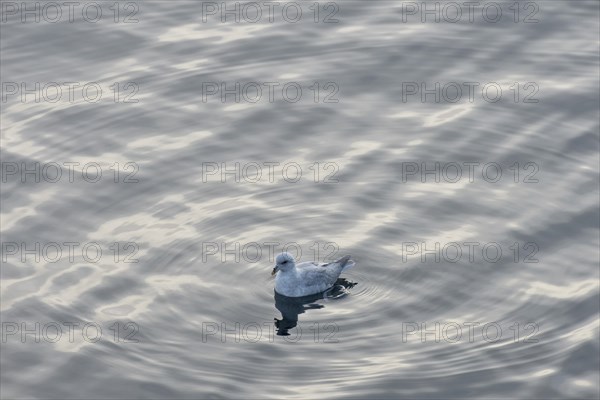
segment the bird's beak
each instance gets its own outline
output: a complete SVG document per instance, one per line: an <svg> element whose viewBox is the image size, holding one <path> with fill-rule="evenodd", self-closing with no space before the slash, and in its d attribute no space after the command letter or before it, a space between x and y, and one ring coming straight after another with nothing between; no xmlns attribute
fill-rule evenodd
<svg viewBox="0 0 600 400"><path fill-rule="evenodd" d="M275 266L272 271L271 275L273 276L274 275L278 272L278 268L279 267Z"/></svg>

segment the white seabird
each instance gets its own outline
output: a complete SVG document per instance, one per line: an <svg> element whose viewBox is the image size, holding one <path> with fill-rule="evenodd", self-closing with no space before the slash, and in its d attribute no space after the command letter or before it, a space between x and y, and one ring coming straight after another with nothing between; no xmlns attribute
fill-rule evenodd
<svg viewBox="0 0 600 400"><path fill-rule="evenodd" d="M342 272L354 266L355 264L348 255L330 263L303 262L296 265L295 261L292 255L284 252L278 255L276 259L276 266L273 268L272 275L276 274L275 291L280 294L289 297L299 297L306 296L326 291L332 287Z"/></svg>

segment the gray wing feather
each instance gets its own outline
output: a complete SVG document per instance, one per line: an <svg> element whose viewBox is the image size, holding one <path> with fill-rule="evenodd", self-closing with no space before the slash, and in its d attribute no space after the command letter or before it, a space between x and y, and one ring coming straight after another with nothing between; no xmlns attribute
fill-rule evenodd
<svg viewBox="0 0 600 400"><path fill-rule="evenodd" d="M306 286L312 286L324 284L329 285L333 285L337 279L340 273L340 270L333 270L326 268L318 267L313 268L305 270L303 273L302 279Z"/></svg>
<svg viewBox="0 0 600 400"><path fill-rule="evenodd" d="M306 262L298 264L296 267L300 269L302 275L301 280L305 286L326 286L324 289L333 285L340 275L344 267L350 259L350 256L345 256L333 262L324 264L320 264L313 262Z"/></svg>
<svg viewBox="0 0 600 400"><path fill-rule="evenodd" d="M330 286L334 284L341 273L344 266L350 257L345 257L337 261L326 264L314 264L309 266L303 267L302 274L302 279L308 287L309 286L324 284Z"/></svg>

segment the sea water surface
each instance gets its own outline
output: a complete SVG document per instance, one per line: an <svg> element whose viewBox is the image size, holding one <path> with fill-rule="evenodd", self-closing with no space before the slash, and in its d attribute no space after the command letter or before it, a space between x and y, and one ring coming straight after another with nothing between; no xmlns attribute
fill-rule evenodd
<svg viewBox="0 0 600 400"><path fill-rule="evenodd" d="M283 18L280 4L269 21L267 5L258 21L252 5L238 4L240 19L220 20L221 2L173 1L95 2L82 17L83 2L74 9L73 22L63 4L61 21L47 2L40 2L40 22L22 17L21 3L2 1L1 32L2 268L1 317L2 321L1 396L6 399L93 399L188 398L211 399L591 398L599 397L599 2L593 1L480 2L457 18L447 2L352 1L296 2ZM357 265L342 276L354 285L345 296L324 296L304 303L276 297L271 273L275 253L287 249L301 261L329 261L350 253ZM297 325L280 331L273 323L287 315ZM64 83L75 83L71 99Z"/></svg>

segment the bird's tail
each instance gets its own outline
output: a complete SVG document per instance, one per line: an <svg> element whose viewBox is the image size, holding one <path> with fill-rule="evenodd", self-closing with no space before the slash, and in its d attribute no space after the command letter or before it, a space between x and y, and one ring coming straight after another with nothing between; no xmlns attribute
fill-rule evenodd
<svg viewBox="0 0 600 400"><path fill-rule="evenodd" d="M339 263L342 267L342 271L344 271L351 268L355 265L355 262L349 258L351 258L350 254L345 256L335 261L335 263Z"/></svg>

